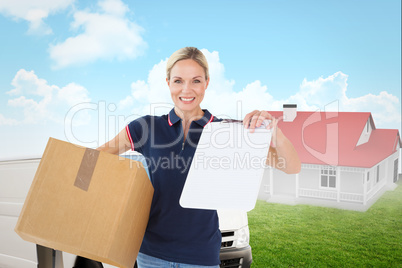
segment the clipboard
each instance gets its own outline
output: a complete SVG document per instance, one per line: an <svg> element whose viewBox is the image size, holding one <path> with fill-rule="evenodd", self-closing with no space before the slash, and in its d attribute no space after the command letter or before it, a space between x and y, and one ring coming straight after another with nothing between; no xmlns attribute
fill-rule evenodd
<svg viewBox="0 0 402 268"><path fill-rule="evenodd" d="M221 210L238 210L249 211L254 208L258 195L271 140L271 130L265 127L270 123L267 119L260 128L256 128L252 134L250 130L243 127L242 121L236 120L225 120L221 122L211 122L205 126L196 149L182 193L179 202L183 208L187 208Z"/></svg>

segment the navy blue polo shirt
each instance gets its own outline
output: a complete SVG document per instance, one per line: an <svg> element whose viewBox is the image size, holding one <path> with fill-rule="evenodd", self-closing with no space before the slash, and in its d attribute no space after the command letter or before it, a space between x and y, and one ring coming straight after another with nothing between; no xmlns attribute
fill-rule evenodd
<svg viewBox="0 0 402 268"><path fill-rule="evenodd" d="M181 120L172 109L168 115L158 116L145 116L132 121L126 128L131 143L132 149L142 154L147 162L151 181L154 187L154 191L149 220L140 251L145 254L169 261L201 265L220 265L219 255L221 244L221 235L219 228L217 212L213 210L190 209L180 207L179 201L193 157L203 129L206 124L213 121L222 121L210 114L209 110L204 110L204 115L200 120L192 121L185 141Z"/></svg>

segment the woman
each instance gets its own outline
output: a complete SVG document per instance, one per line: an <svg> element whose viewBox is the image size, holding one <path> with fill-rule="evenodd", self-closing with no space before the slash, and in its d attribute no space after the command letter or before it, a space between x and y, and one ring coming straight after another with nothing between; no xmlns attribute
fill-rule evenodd
<svg viewBox="0 0 402 268"><path fill-rule="evenodd" d="M189 167L186 163L190 163L194 155L203 127L210 122L220 121L207 110L202 110L200 106L210 80L207 61L201 51L192 47L185 47L173 53L167 63L167 81L174 104L174 108L165 116L145 116L133 121L113 139L97 149L115 154L123 153L130 148L139 152L147 158L149 164L150 178L154 187L154 192L149 221L137 261L139 267L168 267L172 263L177 264L181 267L219 267L220 262L219 257L221 242L221 235L219 229L217 212L212 210L190 209L182 208L179 204L179 199L185 182ZM267 112L256 110L246 115L243 121L245 127L252 129L260 126L265 119L272 120L268 128L273 128L273 137L267 160L268 164L289 173L297 173L300 169L300 162L293 146L276 125L278 121ZM161 160L172 159L169 163L160 166ZM280 158L284 164L278 165Z"/></svg>

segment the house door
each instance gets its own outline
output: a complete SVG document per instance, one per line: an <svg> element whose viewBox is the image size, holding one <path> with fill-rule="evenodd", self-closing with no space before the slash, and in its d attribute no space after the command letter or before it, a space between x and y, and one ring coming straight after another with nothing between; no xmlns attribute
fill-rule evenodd
<svg viewBox="0 0 402 268"><path fill-rule="evenodd" d="M394 162L394 171L393 182L396 183L398 179L398 160L397 158Z"/></svg>

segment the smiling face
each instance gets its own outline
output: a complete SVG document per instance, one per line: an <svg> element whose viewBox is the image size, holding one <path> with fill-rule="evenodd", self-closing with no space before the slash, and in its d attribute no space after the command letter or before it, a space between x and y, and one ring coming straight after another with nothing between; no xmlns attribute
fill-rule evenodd
<svg viewBox="0 0 402 268"><path fill-rule="evenodd" d="M175 109L176 109L185 114L196 115L202 112L200 105L204 97L205 90L207 89L209 83L209 79L206 79L205 70L197 62L191 59L187 59L183 60L177 61L171 70L170 75L170 80L166 79L170 90L172 99L175 105Z"/></svg>

